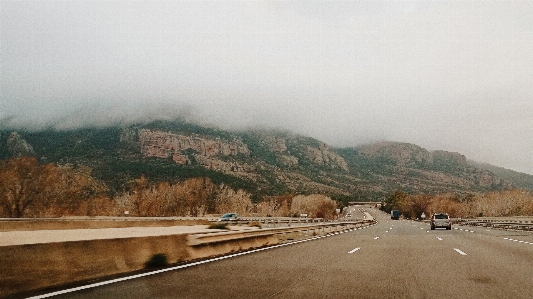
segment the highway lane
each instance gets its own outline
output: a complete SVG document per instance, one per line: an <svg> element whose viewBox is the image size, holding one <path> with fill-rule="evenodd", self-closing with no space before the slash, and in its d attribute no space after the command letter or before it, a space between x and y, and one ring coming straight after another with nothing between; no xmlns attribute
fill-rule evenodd
<svg viewBox="0 0 533 299"><path fill-rule="evenodd" d="M65 294L53 298L289 298L509 298L531 298L533 293L533 241L529 233L494 231L483 228L462 227L458 229L429 231L429 224L403 220L393 221L385 214L372 209L365 209L378 218L379 223L371 227L337 235L261 251L181 269Z"/></svg>

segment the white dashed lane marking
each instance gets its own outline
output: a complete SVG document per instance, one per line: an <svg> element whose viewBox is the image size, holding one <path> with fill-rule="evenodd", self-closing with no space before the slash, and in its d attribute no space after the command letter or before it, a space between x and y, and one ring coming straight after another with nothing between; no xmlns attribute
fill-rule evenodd
<svg viewBox="0 0 533 299"><path fill-rule="evenodd" d="M459 249L455 248L454 249L455 251L462 255L465 255L466 257L467 254Z"/></svg>
<svg viewBox="0 0 533 299"><path fill-rule="evenodd" d="M509 238L505 237L507 238L504 238L504 240L513 241L511 242L516 242L520 243L533 245L533 242L529 242L515 239Z"/></svg>
<svg viewBox="0 0 533 299"><path fill-rule="evenodd" d="M359 250L361 248L357 247L359 248L356 248L348 252L350 254L351 254Z"/></svg>

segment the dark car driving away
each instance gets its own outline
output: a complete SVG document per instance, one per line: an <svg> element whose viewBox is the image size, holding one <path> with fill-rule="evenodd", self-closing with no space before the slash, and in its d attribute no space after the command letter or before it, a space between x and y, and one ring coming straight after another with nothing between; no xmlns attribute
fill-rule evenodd
<svg viewBox="0 0 533 299"><path fill-rule="evenodd" d="M446 228L447 230L451 230L451 220L448 214L446 213L436 213L432 215L431 220L431 230L435 230L437 228Z"/></svg>

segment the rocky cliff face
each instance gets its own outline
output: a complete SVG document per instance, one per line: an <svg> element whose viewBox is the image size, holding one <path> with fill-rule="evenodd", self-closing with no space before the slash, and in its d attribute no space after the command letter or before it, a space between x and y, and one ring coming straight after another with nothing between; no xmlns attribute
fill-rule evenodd
<svg viewBox="0 0 533 299"><path fill-rule="evenodd" d="M170 158L175 162L182 165L191 163L191 154L195 161L207 169L211 169L223 172L247 172L255 169L249 165L244 165L234 161L226 161L219 159L222 157L236 156L240 154L249 156L250 152L246 145L240 140L237 139L230 141L219 139L209 139L198 136L186 136L168 132L144 129L140 129L138 133L138 142L142 155L149 157ZM185 153L190 149L193 153Z"/></svg>
<svg viewBox="0 0 533 299"><path fill-rule="evenodd" d="M334 152L330 150L326 144L321 141L317 147L307 146L307 153L313 163L320 165L328 165L334 168L339 168L343 170L348 170L348 166L344 158Z"/></svg>
<svg viewBox="0 0 533 299"><path fill-rule="evenodd" d="M458 166L468 166L467 160L465 156L459 153L438 150L431 152L419 146L405 143L383 142L377 143L363 146L359 148L359 153L367 158L376 159L380 159L388 161L402 167L417 165L431 165L442 164Z"/></svg>
<svg viewBox="0 0 533 299"><path fill-rule="evenodd" d="M427 190L428 186L443 186L442 190L454 186L466 189L479 187L484 188L491 188L495 186L502 188L510 187L510 184L488 171L469 166L465 156L458 153L443 151L429 151L414 144L387 142L383 142L359 147L358 154L378 163L384 163L395 167L399 176L383 179L394 181L400 186L422 191ZM250 157L251 153L248 146L238 137L228 140L197 135L181 135L176 133L145 129L139 129L136 137L130 133L122 135L120 139L137 140L141 152L144 156L171 159L176 163L183 165L195 163L205 168L255 180L259 179L257 168L269 167L263 162L257 162L253 164L245 163L236 156ZM287 136L282 137L268 134L261 134L257 140L261 147L275 154L277 162L287 166L298 166L301 162L297 156L309 163L349 173L348 164L344 158L332 150L324 143L319 141L305 142L295 137ZM279 174L278 179L290 185L283 174ZM442 187L436 187L438 191Z"/></svg>
<svg viewBox="0 0 533 299"><path fill-rule="evenodd" d="M260 139L260 143L263 147L264 146L274 153L282 154L287 152L286 140L283 138L270 135L262 135Z"/></svg>
<svg viewBox="0 0 533 299"><path fill-rule="evenodd" d="M300 161L294 154L290 152L287 143L293 144L292 150L295 152L299 152L299 156L303 159L317 165L326 166L337 169L348 170L348 166L344 158L339 155L332 150L323 142L318 141L318 144L300 146L302 144L298 141L300 137L294 137L288 136L285 138L277 136L264 134L260 138L260 145L275 153L279 162L286 166L292 166L299 165ZM297 147L293 147L296 143Z"/></svg>
<svg viewBox="0 0 533 299"><path fill-rule="evenodd" d="M503 188L507 189L512 187L512 184L510 182L496 176L492 173L486 170L478 169L471 167L466 168L467 177L471 177L471 179L477 186L484 187L500 186Z"/></svg>
<svg viewBox="0 0 533 299"><path fill-rule="evenodd" d="M215 140L208 139L197 136L184 136L168 132L156 131L145 129L139 130L139 144L144 155L165 158L178 154L185 150L191 149L195 151L200 155L207 157L212 157L217 155L226 156L234 156L238 154L249 155L250 153L246 145L239 140L227 141L219 139Z"/></svg>
<svg viewBox="0 0 533 299"><path fill-rule="evenodd" d="M414 169L418 176L424 180L424 184L439 184L460 186L465 188L478 187L489 188L497 186L501 188L511 188L511 183L496 176L492 173L488 171L469 166L466 157L459 153L445 151L439 150L430 152L418 146L404 143L384 142L374 144L360 147L358 152L362 155L370 159L386 161L398 167L405 167ZM416 185L414 189L418 189Z"/></svg>
<svg viewBox="0 0 533 299"><path fill-rule="evenodd" d="M299 161L298 158L292 155L288 152L288 148L286 144L286 139L281 137L266 134L262 134L259 139L259 144L263 147L272 152L276 154L277 159L282 165L289 166L293 166L298 165Z"/></svg>
<svg viewBox="0 0 533 299"><path fill-rule="evenodd" d="M237 137L230 141L218 138L214 139L201 136L189 136L155 130L139 129L137 137L131 136L131 131L121 134L121 141L128 141L137 140L141 153L147 157L169 158L179 164L183 165L192 163L192 158L203 167L228 173L249 172L254 171L256 167L230 158L242 155L249 157L251 153L247 145ZM305 159L315 164L345 170L349 170L346 161L332 150L323 142L319 142L318 146L305 146L303 152ZM294 166L299 165L299 159L289 152L286 138L264 134L259 139L259 144L271 152L275 153L278 161L286 166Z"/></svg>
<svg viewBox="0 0 533 299"><path fill-rule="evenodd" d="M432 165L447 165L448 168L452 167L458 170L464 171L468 166L467 160L465 156L459 153L445 151L438 150L431 152L432 158Z"/></svg>
<svg viewBox="0 0 533 299"><path fill-rule="evenodd" d="M382 142L360 147L359 153L366 157L374 159L379 158L387 160L399 166L404 167L416 164L421 164L432 163L433 159L431 153L424 149L416 145L404 143Z"/></svg>

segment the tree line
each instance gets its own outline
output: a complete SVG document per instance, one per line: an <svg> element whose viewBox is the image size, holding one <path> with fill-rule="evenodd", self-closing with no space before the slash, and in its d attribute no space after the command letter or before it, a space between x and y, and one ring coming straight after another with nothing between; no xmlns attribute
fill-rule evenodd
<svg viewBox="0 0 533 299"><path fill-rule="evenodd" d="M109 190L105 183L91 176L91 169L87 167L74 167L66 165L40 164L35 157L14 157L0 163L0 217L14 218L27 217L94 216L116 216L127 215L144 217L179 216L189 216L193 217L234 212L244 215L269 216L290 216L306 214L310 217L332 218L336 216L337 202L324 195L299 196L289 195L266 197L258 202L253 202L251 193L241 189L236 190L222 183L216 184L206 177L191 178L177 182L152 182L144 175L125 184L122 191L114 196L109 196Z"/></svg>
<svg viewBox="0 0 533 299"><path fill-rule="evenodd" d="M126 183L118 194L110 195L109 189L104 182L96 179L91 174L91 169L87 167L73 167L68 165L40 164L35 157L14 157L0 162L0 217L7 218L36 217L89 216L116 216L127 215L144 217L179 216L189 216L194 217L234 212L246 216L298 217L304 214L310 217L332 219L337 216L336 211L343 204L324 195L305 195L288 194L277 196L264 196L259 200L252 200L252 193L242 189L234 189L223 183L214 183L210 178L202 177L190 178L175 182L153 182L143 175ZM428 216L435 212L447 212L453 217L467 218L485 216L508 216L533 215L533 194L528 191L516 189L512 190L484 193L472 193L460 195L450 193L442 194L409 194L400 190L395 191L386 198L382 209L388 212L393 209L399 209L406 218L419 218L423 213Z"/></svg>
<svg viewBox="0 0 533 299"><path fill-rule="evenodd" d="M461 195L450 193L432 195L424 194L408 194L400 190L398 190L388 196L382 208L384 210L388 212L394 209L400 210L404 217L413 219L420 218L423 212L428 217L433 213L442 212L446 212L452 217L470 218L483 217L533 216L533 194L529 191L518 189L498 191L493 192L476 194L472 193Z"/></svg>

